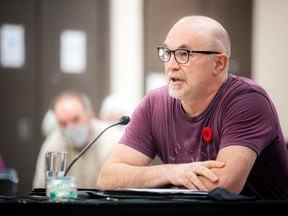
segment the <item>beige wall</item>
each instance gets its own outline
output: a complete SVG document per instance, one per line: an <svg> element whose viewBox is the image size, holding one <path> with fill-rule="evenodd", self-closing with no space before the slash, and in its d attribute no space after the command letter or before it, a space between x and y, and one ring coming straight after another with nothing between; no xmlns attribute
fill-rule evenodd
<svg viewBox="0 0 288 216"><path fill-rule="evenodd" d="M288 46L288 1L284 0L276 0L272 1L268 0L255 0L254 5L254 12L253 23L254 27L253 38L253 53L252 58L253 78L265 88L270 94L278 110L280 120L286 140L288 140L288 98L287 94L288 90L288 66L287 68L288 56L287 54Z"/></svg>
<svg viewBox="0 0 288 216"><path fill-rule="evenodd" d="M111 66L110 93L119 95L119 97L124 99L129 98L129 101L133 104L138 102L142 98L143 94L143 29L143 0L127 0L123 1L115 0L110 0L110 52L111 54L110 58ZM129 88L126 88L128 84Z"/></svg>

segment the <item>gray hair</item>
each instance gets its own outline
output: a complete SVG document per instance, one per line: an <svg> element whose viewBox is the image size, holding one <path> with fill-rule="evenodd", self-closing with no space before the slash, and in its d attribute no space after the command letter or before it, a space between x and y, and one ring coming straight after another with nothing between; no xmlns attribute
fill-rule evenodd
<svg viewBox="0 0 288 216"><path fill-rule="evenodd" d="M72 90L66 90L54 98L53 103L52 101L51 109L54 110L57 103L62 100L68 98L74 98L78 100L83 106L85 110L86 111L91 114L94 114L94 110L90 99L89 98L86 94L82 93Z"/></svg>

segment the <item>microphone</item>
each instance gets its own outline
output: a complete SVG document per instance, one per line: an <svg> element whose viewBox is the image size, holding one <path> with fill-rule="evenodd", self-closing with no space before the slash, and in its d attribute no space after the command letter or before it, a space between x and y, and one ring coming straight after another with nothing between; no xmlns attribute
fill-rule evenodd
<svg viewBox="0 0 288 216"><path fill-rule="evenodd" d="M101 136L104 132L113 127L119 125L126 125L128 124L130 120L129 116L122 116L119 121L107 127L101 132L98 135L98 136L85 146L78 155L74 158L65 171L64 176L66 176L68 172L69 172L72 167L81 156L97 141Z"/></svg>

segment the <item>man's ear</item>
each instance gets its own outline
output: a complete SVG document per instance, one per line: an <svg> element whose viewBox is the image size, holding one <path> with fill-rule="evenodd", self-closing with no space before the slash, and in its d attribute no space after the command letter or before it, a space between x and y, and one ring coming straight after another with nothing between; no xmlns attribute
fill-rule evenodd
<svg viewBox="0 0 288 216"><path fill-rule="evenodd" d="M221 73L225 70L228 65L228 57L224 54L218 54L213 57L215 58L214 65L214 70L213 70L215 75L217 75Z"/></svg>

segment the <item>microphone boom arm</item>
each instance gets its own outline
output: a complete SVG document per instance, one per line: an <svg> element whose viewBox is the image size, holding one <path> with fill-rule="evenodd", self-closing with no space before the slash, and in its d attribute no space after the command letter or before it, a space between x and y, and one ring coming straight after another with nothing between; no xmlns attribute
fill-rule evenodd
<svg viewBox="0 0 288 216"><path fill-rule="evenodd" d="M65 171L64 176L66 176L68 172L69 172L72 167L81 156L94 144L103 133L112 127L116 126L117 125L126 125L129 121L129 117L125 116L123 116L120 120L120 121L111 125L106 128L100 133L99 133L97 137L95 138L81 150L81 152L74 158Z"/></svg>

